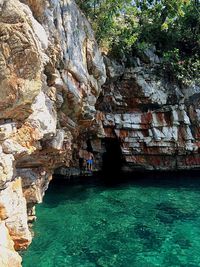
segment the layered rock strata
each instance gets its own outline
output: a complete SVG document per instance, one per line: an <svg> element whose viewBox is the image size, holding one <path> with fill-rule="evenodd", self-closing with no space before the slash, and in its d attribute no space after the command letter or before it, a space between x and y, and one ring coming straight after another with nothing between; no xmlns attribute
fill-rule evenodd
<svg viewBox="0 0 200 267"><path fill-rule="evenodd" d="M26 249L32 239L27 222L35 220L35 204L41 202L55 168L61 166L70 166L73 161L72 153L77 146L76 139L82 127L88 127L95 116L95 104L100 92L101 85L105 82L105 68L102 57L98 49L93 33L89 24L74 2L70 0L52 1L39 0L35 1L1 0L0 5L0 233L0 266L20 266L21 260L19 256L14 250Z"/></svg>
<svg viewBox="0 0 200 267"><path fill-rule="evenodd" d="M200 167L200 159L199 155L200 141L199 131L200 121L200 111L199 107L200 97L200 87L194 84L187 87L182 87L169 80L165 75L160 73L161 62L157 56L151 51L147 65L138 58L134 58L135 67L124 67L106 58L107 72L109 78L103 89L98 101L97 108L102 112L101 119L104 131L104 137L117 139L120 144L124 170L134 170L138 169L145 170L166 170L195 169Z"/></svg>

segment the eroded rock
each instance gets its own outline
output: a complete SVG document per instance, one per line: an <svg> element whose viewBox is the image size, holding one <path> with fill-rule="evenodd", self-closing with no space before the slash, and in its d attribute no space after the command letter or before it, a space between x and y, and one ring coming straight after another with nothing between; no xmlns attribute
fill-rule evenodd
<svg viewBox="0 0 200 267"><path fill-rule="evenodd" d="M41 202L42 198L52 176L54 169L60 166L68 166L73 165L72 156L76 147L77 138L81 129L89 126L96 114L95 104L100 92L101 86L106 78L105 67L92 30L86 18L80 11L74 1L70 0L53 1L39 0L1 0L0 5L0 218L8 229L10 237L14 242L15 249L25 249L32 239L27 224L27 220L35 219L34 205ZM3 266L7 264L6 260L12 253L3 248L5 252L4 258L0 256ZM13 257L10 264L14 267L20 265L20 260L15 262Z"/></svg>
<svg viewBox="0 0 200 267"><path fill-rule="evenodd" d="M18 118L22 119L29 116L28 115L32 112L31 105L34 99L40 91L42 86L41 75L43 64L43 60L41 56L42 52L41 47L41 43L33 27L33 22L34 20L29 9L18 1L10 0L8 1L1 1L0 6L1 10L0 19L0 100L0 118ZM31 87L31 93L29 92Z"/></svg>
<svg viewBox="0 0 200 267"><path fill-rule="evenodd" d="M103 87L103 90L96 106L104 115L101 119L104 130L104 137L118 140L121 147L121 153L124 160L124 170L146 169L147 170L171 170L195 168L200 168L200 162L198 154L199 148L199 121L198 117L199 113L199 95L196 94L197 86L187 88L191 94L186 93L186 88L181 88L174 84L155 74L159 61L156 55L150 51L145 51L145 65L141 62L134 67L125 68L122 74L119 75L119 67L115 64L106 59L107 69L112 69L112 76ZM99 158L99 153L103 156L104 146L102 139L102 152L95 151Z"/></svg>
<svg viewBox="0 0 200 267"><path fill-rule="evenodd" d="M21 182L21 178L16 178L15 180L9 183L8 187L4 190L0 191L0 216L1 220L4 220L7 228L11 237L14 242L14 246L16 250L18 250L26 248L30 243L32 238L30 232L28 228L27 220L26 203L25 199L23 195Z"/></svg>
<svg viewBox="0 0 200 267"><path fill-rule="evenodd" d="M8 183L12 180L13 176L14 166L14 158L12 154L10 154L0 153L0 190L6 188L7 184Z"/></svg>
<svg viewBox="0 0 200 267"><path fill-rule="evenodd" d="M0 249L1 253L0 260L0 266L3 267L14 267L12 266L20 267L22 259L21 258L17 252L15 252L14 247L14 243L5 224L5 222L2 222L0 219Z"/></svg>

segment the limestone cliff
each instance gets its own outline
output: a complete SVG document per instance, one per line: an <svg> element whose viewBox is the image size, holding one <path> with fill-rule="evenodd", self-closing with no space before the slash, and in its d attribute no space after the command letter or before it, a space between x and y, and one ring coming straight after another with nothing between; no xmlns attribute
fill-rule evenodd
<svg viewBox="0 0 200 267"><path fill-rule="evenodd" d="M145 62L143 57L140 58L136 57L132 59L133 63L132 67L126 67L106 58L107 73L108 77L107 82L104 86L96 106L102 113L101 119L104 130L104 135L106 138L117 139L121 148L121 154L123 162L123 170L130 171L139 169L144 170L171 170L196 169L200 167L200 159L199 154L200 142L199 130L200 118L199 114L200 86L194 83L190 86L186 87L181 86L168 78L164 73L160 72L161 65L161 61L155 53L154 49L145 51L146 58ZM103 152L105 148L101 145Z"/></svg>
<svg viewBox="0 0 200 267"><path fill-rule="evenodd" d="M0 238L0 266L20 266L21 259L14 250L20 250L26 248L31 243L31 236L28 226L28 220L35 220L34 204L41 202L55 168L61 166L69 166L72 161L72 153L77 144L76 140L81 127L86 127L95 116L95 104L100 92L101 85L105 82L105 68L102 57L98 49L93 33L89 24L74 2L70 0L54 1L45 1L39 0L35 1L1 0L0 5L0 229L1 233Z"/></svg>

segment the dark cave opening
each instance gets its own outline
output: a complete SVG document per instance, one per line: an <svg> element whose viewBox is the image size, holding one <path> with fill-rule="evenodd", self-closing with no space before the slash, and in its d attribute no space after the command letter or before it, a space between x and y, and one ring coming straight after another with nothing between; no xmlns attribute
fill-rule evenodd
<svg viewBox="0 0 200 267"><path fill-rule="evenodd" d="M89 138L86 143L87 145L87 151L93 153L93 149L91 144L91 140Z"/></svg>
<svg viewBox="0 0 200 267"><path fill-rule="evenodd" d="M104 152L102 160L103 161L102 170L105 176L109 176L118 174L121 172L122 164L122 153L121 149L120 142L117 138L105 138L103 142L104 142L105 148L106 151Z"/></svg>

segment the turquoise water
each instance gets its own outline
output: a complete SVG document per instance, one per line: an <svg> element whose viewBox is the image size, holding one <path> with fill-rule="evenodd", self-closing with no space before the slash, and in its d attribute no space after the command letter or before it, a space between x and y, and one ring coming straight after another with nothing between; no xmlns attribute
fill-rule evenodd
<svg viewBox="0 0 200 267"><path fill-rule="evenodd" d="M77 185L64 182L52 183L46 194L43 204L37 206L37 214L38 218L33 228L35 236L31 245L23 255L23 267L111 267L153 267L157 266L168 267L200 267L200 176L192 177L171 175L164 177L161 173L160 177L140 177L140 179L128 180L122 183L106 185L97 181L93 183L87 182Z"/></svg>

